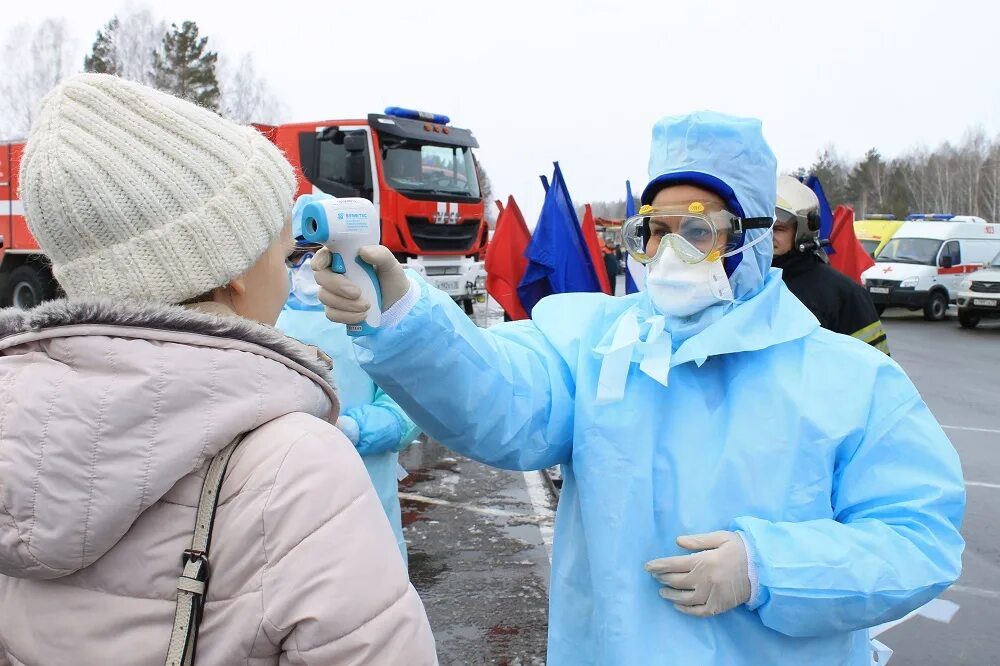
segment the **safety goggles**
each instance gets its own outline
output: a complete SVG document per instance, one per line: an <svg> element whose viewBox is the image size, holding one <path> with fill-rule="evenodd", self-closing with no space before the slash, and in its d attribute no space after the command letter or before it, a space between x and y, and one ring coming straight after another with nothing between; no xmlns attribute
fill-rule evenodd
<svg viewBox="0 0 1000 666"><path fill-rule="evenodd" d="M295 248L285 261L286 265L289 269L299 269L305 262L310 260L319 250L323 246L316 244L297 244Z"/></svg>
<svg viewBox="0 0 1000 666"><path fill-rule="evenodd" d="M625 247L632 257L643 264L652 262L667 245L671 246L684 262L694 264L707 260L714 261L733 255L755 245L767 236L763 235L748 243L744 242L747 231L755 229L770 229L774 221L773 217L742 218L717 205L696 201L688 204L659 208L642 206L637 215L630 217L624 222L622 230Z"/></svg>

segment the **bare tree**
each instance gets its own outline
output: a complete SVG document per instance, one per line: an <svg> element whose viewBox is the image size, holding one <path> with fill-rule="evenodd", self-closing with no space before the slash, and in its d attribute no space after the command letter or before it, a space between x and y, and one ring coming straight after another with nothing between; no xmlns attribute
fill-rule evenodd
<svg viewBox="0 0 1000 666"><path fill-rule="evenodd" d="M978 127L966 133L962 143L956 152L956 170L957 180L956 205L970 214L979 214L979 198L981 174L989 152L989 142L982 127Z"/></svg>
<svg viewBox="0 0 1000 666"><path fill-rule="evenodd" d="M150 8L144 5L134 5L130 3L118 15L119 25L114 41L119 61L119 75L123 78L152 86L155 82L153 71L153 54L159 46L166 29L166 22L154 17Z"/></svg>
<svg viewBox="0 0 1000 666"><path fill-rule="evenodd" d="M979 126L967 132L958 146L945 142L932 150L922 146L915 147L892 160L884 160L876 149L869 150L862 159L851 164L837 157L833 147L825 148L809 171L819 176L832 205L844 203L855 207L859 214L882 212L903 216L913 212L932 213L949 213L980 216L990 221L1000 222L1000 136L991 140Z"/></svg>
<svg viewBox="0 0 1000 666"><path fill-rule="evenodd" d="M931 185L928 170L929 153L925 147L919 147L897 161L897 168L900 174L910 204L915 210L926 211L931 209Z"/></svg>
<svg viewBox="0 0 1000 666"><path fill-rule="evenodd" d="M1000 137L996 138L989 147L987 156L984 162L981 177L980 207L981 215L991 222L1000 222Z"/></svg>
<svg viewBox="0 0 1000 666"><path fill-rule="evenodd" d="M220 88L222 97L220 107L220 114L243 125L253 122L264 123L276 123L284 113L283 105L263 78L257 75L251 54L246 54L240 60L237 66L233 67L226 61L220 62L221 78Z"/></svg>
<svg viewBox="0 0 1000 666"><path fill-rule="evenodd" d="M953 208L955 185L955 151L951 144L946 142L939 147L929 158L927 165L932 194L931 198L932 210L927 212L950 212Z"/></svg>
<svg viewBox="0 0 1000 666"><path fill-rule="evenodd" d="M6 64L3 75L0 79L0 136L15 137L25 136L31 125L38 103L60 80L76 70L75 51L65 19L46 19L36 27L26 24L20 24L9 31L2 49L2 61Z"/></svg>

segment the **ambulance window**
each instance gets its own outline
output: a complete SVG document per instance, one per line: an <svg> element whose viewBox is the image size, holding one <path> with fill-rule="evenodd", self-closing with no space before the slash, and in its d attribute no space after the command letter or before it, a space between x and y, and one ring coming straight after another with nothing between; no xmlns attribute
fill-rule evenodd
<svg viewBox="0 0 1000 666"><path fill-rule="evenodd" d="M865 239L859 241L867 253L873 258L875 257L875 251L878 246L880 242L879 240L869 240Z"/></svg>
<svg viewBox="0 0 1000 666"><path fill-rule="evenodd" d="M949 241L944 246L941 252L941 258L939 262L942 266L945 262L945 257L951 257L951 266L957 266L961 264L961 256L960 245L958 241Z"/></svg>

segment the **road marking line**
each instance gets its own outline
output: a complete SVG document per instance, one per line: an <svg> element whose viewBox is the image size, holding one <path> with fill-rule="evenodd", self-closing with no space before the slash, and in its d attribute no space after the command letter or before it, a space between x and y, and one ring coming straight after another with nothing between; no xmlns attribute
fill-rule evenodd
<svg viewBox="0 0 1000 666"><path fill-rule="evenodd" d="M411 493L405 493L401 492L398 497L402 500L407 500L427 504L450 507L490 516L506 518L514 518L530 522L536 523L542 520L539 516L530 514L520 513L485 507L458 503L443 499L433 498Z"/></svg>
<svg viewBox="0 0 1000 666"><path fill-rule="evenodd" d="M541 475L546 472L538 471L536 472L523 472L529 496L539 521L540 530L550 565L552 558L552 546L554 531L554 512L551 507L550 496Z"/></svg>
<svg viewBox="0 0 1000 666"><path fill-rule="evenodd" d="M1000 429L981 428L973 427L942 425L941 428L948 430L954 430L972 432L976 432L996 434L1000 434Z"/></svg>
<svg viewBox="0 0 1000 666"><path fill-rule="evenodd" d="M948 588L948 590L989 599L1000 599L1000 592L991 590L960 585L953 585Z"/></svg>
<svg viewBox="0 0 1000 666"><path fill-rule="evenodd" d="M1000 484L996 484L983 482L970 481L966 481L965 484L967 486L982 487L994 489L1000 489Z"/></svg>

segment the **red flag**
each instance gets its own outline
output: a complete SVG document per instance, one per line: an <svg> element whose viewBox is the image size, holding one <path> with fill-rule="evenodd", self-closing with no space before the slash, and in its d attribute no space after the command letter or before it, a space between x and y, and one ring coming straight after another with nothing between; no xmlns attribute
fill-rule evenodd
<svg viewBox="0 0 1000 666"><path fill-rule="evenodd" d="M857 239L854 230L854 212L852 208L841 205L834 210L834 221L830 239L834 253L830 255L830 265L861 285L861 273L873 266L874 262Z"/></svg>
<svg viewBox="0 0 1000 666"><path fill-rule="evenodd" d="M590 203L585 205L585 214L581 225L585 241L587 245L589 254L602 289L607 294L612 294L612 292L599 241L596 231L596 226Z"/></svg>
<svg viewBox="0 0 1000 666"><path fill-rule="evenodd" d="M528 263L524 255L531 237L520 211L513 197L511 195L505 208L497 202L501 211L497 221L494 235L488 246L485 261L487 291L503 308L509 317L514 320L529 319L528 315L521 304L517 291L517 287L525 273Z"/></svg>

